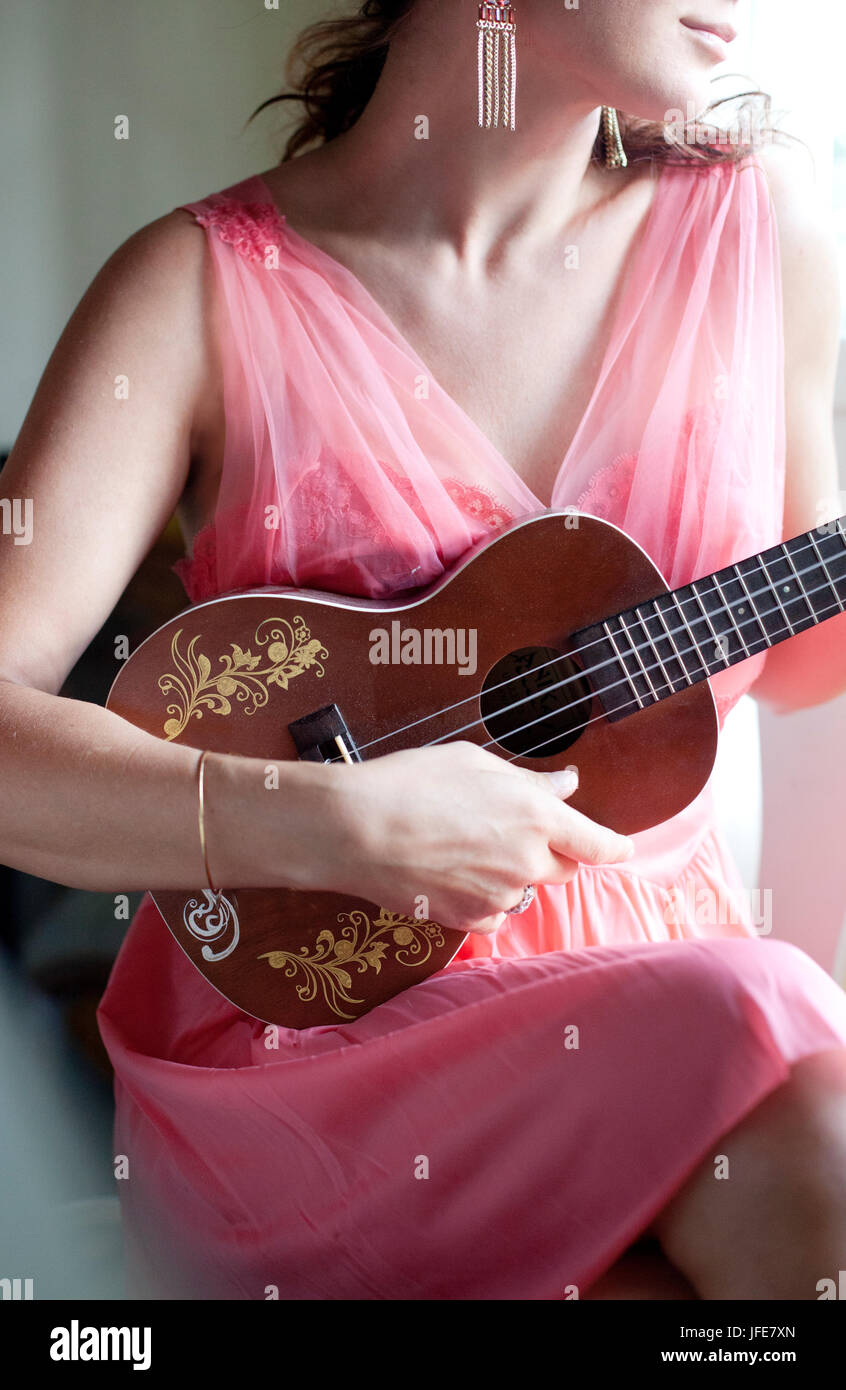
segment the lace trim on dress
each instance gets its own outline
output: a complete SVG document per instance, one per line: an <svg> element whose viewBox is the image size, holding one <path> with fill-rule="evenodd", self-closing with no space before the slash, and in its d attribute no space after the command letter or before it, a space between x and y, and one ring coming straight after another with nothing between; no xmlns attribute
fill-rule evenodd
<svg viewBox="0 0 846 1390"><path fill-rule="evenodd" d="M588 485L578 498L576 510L587 512L601 520L611 520L624 506L630 494L638 458L638 453L620 454L608 465L596 471L590 479Z"/></svg>
<svg viewBox="0 0 846 1390"><path fill-rule="evenodd" d="M213 227L222 241L230 243L239 254L253 262L265 263L269 247L278 247L278 234L284 218L273 203L245 202L220 193L204 210L195 212L196 219L203 227Z"/></svg>
<svg viewBox="0 0 846 1390"><path fill-rule="evenodd" d="M594 473L578 499L577 508L603 519L620 524L623 512L630 496L639 454L633 452L618 455L607 465ZM709 402L691 407L685 412L681 428L671 441L676 463L672 475L672 492L667 501L669 510L679 510L683 493L689 487L690 477L689 461L696 447L695 441L701 436L713 438L720 426L723 416L723 408L718 404ZM703 504L708 475L703 474L694 478L700 498Z"/></svg>
<svg viewBox="0 0 846 1390"><path fill-rule="evenodd" d="M181 581L190 601L194 603L217 592L217 577L215 531L214 523L210 523L199 530L193 537L191 552L171 565L171 569Z"/></svg>
<svg viewBox="0 0 846 1390"><path fill-rule="evenodd" d="M363 504L359 490L344 478L327 478L321 467L317 466L302 477L296 491L297 501L303 505L298 518L303 529L302 533L313 546L318 542L332 523L341 526L350 538L366 538L384 548L386 558L395 547L375 513ZM190 553L170 566L180 579L191 602L197 602L218 592L215 533L215 523L211 522L195 533ZM443 481L447 491L464 515L493 532L501 530L516 518L487 488L469 485L452 476ZM425 524L426 518L411 482L390 465L381 460L382 466L420 521ZM286 582L280 574L275 582Z"/></svg>
<svg viewBox="0 0 846 1390"><path fill-rule="evenodd" d="M478 485L469 485L453 477L444 480L444 485L455 503L464 514L477 520L492 531L501 530L515 519L513 513L501 503L489 489Z"/></svg>

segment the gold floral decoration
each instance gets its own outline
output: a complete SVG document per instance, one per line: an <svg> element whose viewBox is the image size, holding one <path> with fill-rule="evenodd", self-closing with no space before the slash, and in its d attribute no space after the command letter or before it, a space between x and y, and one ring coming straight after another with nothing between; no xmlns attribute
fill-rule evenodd
<svg viewBox="0 0 846 1390"><path fill-rule="evenodd" d="M169 717L163 726L167 741L180 736L192 718L202 719L203 710L222 716L232 713L232 698L244 707L243 712L249 715L268 703L270 685L287 689L291 679L312 668L318 677L325 675L322 663L329 653L311 634L302 617L297 615L291 621L281 618L266 618L256 629L253 640L255 646L266 649L256 654L230 642L231 652L218 657L224 668L213 674L210 658L196 651L199 634L191 638L184 654L178 648L183 629L177 629L171 644L171 657L177 669L159 677L159 687L166 694L175 693L177 699L166 707Z"/></svg>
<svg viewBox="0 0 846 1390"><path fill-rule="evenodd" d="M304 945L298 951L275 950L261 955L272 968L284 970L285 976L291 979L302 973L304 979L297 987L297 994L304 1003L312 1002L321 993L328 1008L340 1018L352 1019L356 1014L344 1012L341 1006L361 1004L363 999L352 997L352 968L360 974L372 968L377 974L381 971L382 961L391 941L397 948L393 959L405 966L418 967L426 963L434 948L445 945L442 928L436 923L392 913L381 908L374 921L362 909L340 914L337 921L343 924L338 934L326 928L318 934L312 952Z"/></svg>

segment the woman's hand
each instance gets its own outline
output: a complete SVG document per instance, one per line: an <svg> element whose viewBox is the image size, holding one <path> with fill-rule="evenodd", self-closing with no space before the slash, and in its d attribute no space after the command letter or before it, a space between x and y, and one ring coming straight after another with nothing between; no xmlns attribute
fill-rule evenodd
<svg viewBox="0 0 846 1390"><path fill-rule="evenodd" d="M519 768L470 742L458 741L433 747L397 752L364 763L332 769L337 781L331 831L332 858L319 869L320 882L310 886L353 894L405 915L414 915L422 900L424 916L446 927L490 934L503 924L507 910L520 902L526 884L565 883L574 877L580 862L598 864L618 862L632 856L632 842L565 805L563 800L578 788L577 772L541 773Z"/></svg>

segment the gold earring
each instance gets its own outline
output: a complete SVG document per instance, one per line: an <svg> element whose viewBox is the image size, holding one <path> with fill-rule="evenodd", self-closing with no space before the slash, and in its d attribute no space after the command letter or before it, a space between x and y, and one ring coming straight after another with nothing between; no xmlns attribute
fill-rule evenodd
<svg viewBox="0 0 846 1390"><path fill-rule="evenodd" d="M478 38L477 48L479 125L487 127L502 125L515 130L516 80L517 76L515 34L516 22L514 6L510 4L480 3L477 22Z"/></svg>
<svg viewBox="0 0 846 1390"><path fill-rule="evenodd" d="M609 168L615 168L626 167L628 162L623 146L616 109L603 105L601 122L605 151L605 165Z"/></svg>

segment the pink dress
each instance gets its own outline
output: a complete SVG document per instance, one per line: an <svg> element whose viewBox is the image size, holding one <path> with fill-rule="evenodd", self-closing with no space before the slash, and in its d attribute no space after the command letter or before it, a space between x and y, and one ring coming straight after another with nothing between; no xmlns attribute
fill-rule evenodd
<svg viewBox="0 0 846 1390"><path fill-rule="evenodd" d="M682 815L636 838L638 855L621 867L583 868L568 886L540 887L534 905L491 938L472 936L452 965L353 1023L275 1033L223 1000L190 965L147 895L132 922L99 1009L100 1028L116 1072L116 1153L127 1155L129 1179L120 1183L131 1296L214 1299L553 1299L587 1289L639 1235L721 1138L810 1054L846 1047L846 994L796 946L757 934L707 788ZM187 206L207 232L223 364L226 446L217 512L177 568L192 602L245 585L292 584L368 596L387 596L434 580L479 539L543 505L437 381L354 273L291 228L258 175ZM739 168L662 169L625 269L608 346L590 403L557 477L553 506L574 505L622 525L651 555L674 586L781 540L784 450L780 269L775 223L763 169L751 158ZM721 718L761 671L758 657L714 679Z"/></svg>

